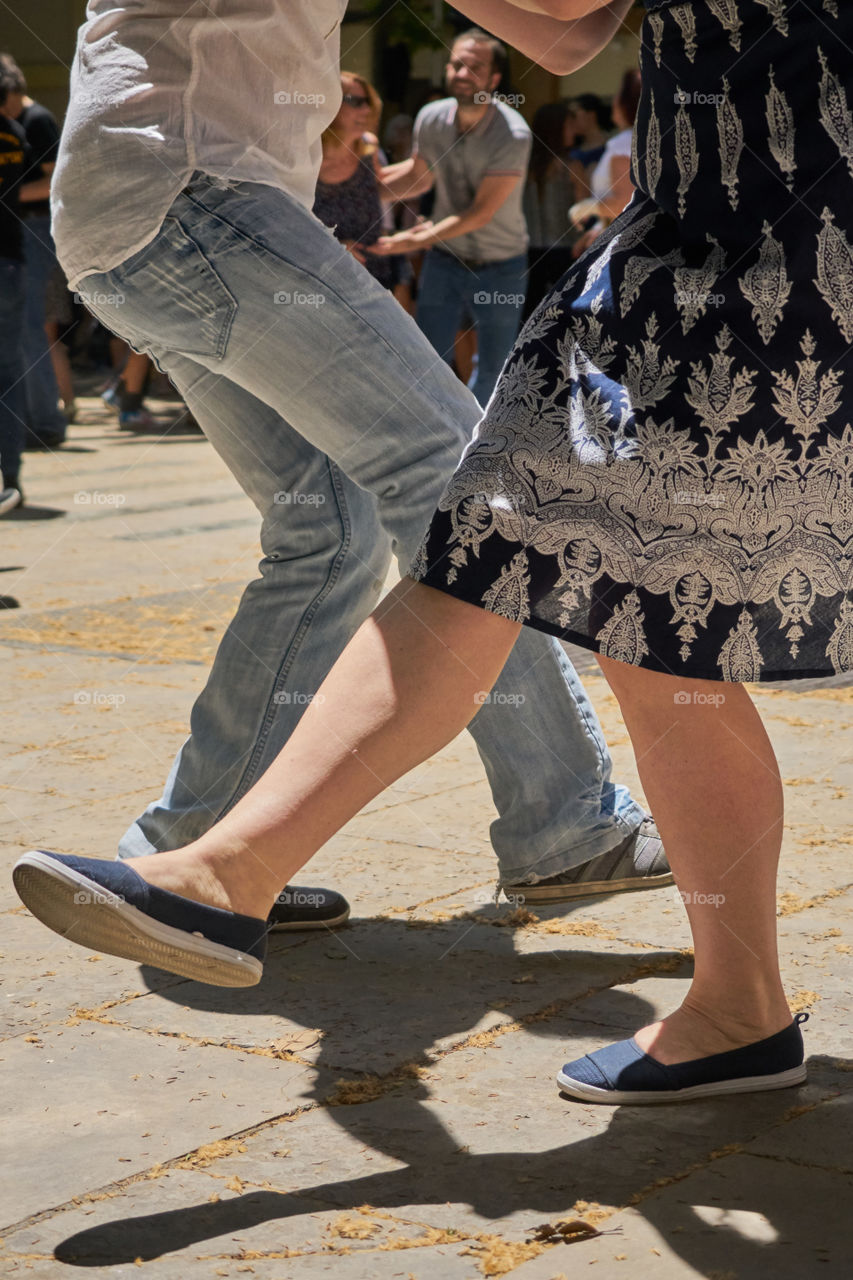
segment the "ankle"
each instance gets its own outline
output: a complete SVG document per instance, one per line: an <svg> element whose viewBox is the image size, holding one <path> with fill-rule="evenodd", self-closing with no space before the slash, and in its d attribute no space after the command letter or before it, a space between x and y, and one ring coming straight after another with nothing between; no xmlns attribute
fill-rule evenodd
<svg viewBox="0 0 853 1280"><path fill-rule="evenodd" d="M791 1021L791 1014L781 987L770 992L763 988L756 989L747 999L741 991L735 1004L730 998L722 1004L718 996L712 999L704 997L702 993L691 990L675 1016L697 1035L717 1040L730 1040L732 1048L754 1043L778 1032Z"/></svg>
<svg viewBox="0 0 853 1280"><path fill-rule="evenodd" d="M247 848L206 850L203 837L198 843L186 847L184 851L200 877L213 886L227 898L230 910L240 914L262 918L267 916L283 885Z"/></svg>

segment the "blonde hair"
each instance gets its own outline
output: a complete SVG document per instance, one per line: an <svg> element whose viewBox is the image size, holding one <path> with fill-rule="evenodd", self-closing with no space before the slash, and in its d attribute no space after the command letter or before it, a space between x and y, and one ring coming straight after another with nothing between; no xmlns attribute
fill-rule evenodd
<svg viewBox="0 0 853 1280"><path fill-rule="evenodd" d="M341 70L341 81L345 94L347 90L345 81L354 81L370 101L370 128L374 133L378 128L382 107L382 101L373 85L359 74ZM334 130L334 120L322 134L321 139L323 150L338 148L344 145ZM360 137L352 149L359 156L366 157L376 153L379 144Z"/></svg>

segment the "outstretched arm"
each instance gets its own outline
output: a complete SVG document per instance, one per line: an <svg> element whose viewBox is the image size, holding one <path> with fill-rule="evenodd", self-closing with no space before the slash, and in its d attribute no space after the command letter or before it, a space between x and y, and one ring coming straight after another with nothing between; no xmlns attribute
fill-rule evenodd
<svg viewBox="0 0 853 1280"><path fill-rule="evenodd" d="M533 10L513 4L508 0L459 0L455 7L489 31L555 74L568 74L589 61L607 44L619 28L634 0L565 0L535 0L537 8Z"/></svg>

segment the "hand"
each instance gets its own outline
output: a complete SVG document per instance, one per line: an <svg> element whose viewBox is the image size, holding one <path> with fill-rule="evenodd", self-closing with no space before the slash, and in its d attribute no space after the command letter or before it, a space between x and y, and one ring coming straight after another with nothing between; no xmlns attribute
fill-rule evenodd
<svg viewBox="0 0 853 1280"><path fill-rule="evenodd" d="M579 227L584 225L597 209L599 203L595 199L590 197L580 201L570 207L568 215L570 224L574 227Z"/></svg>
<svg viewBox="0 0 853 1280"><path fill-rule="evenodd" d="M429 247L431 243L430 236L433 226L432 222L425 222L419 224L410 230L402 231L392 235L380 237L373 245L368 247L368 251L379 256L413 253Z"/></svg>
<svg viewBox="0 0 853 1280"><path fill-rule="evenodd" d="M577 258L601 235L605 225L601 222L597 222L585 232L579 238L572 247L572 257Z"/></svg>

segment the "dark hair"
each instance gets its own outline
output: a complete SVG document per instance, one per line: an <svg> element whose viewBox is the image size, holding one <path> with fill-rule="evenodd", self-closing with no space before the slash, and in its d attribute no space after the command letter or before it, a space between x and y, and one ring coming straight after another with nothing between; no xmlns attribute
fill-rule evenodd
<svg viewBox="0 0 853 1280"><path fill-rule="evenodd" d="M642 84L640 71L636 68L625 71L619 90L614 99L614 107L618 106L627 120L628 126L633 127L636 117L641 94Z"/></svg>
<svg viewBox="0 0 853 1280"><path fill-rule="evenodd" d="M508 59L506 47L497 39L483 30L475 27L462 32L455 36L453 40L453 46L463 41L472 41L488 45L491 51L492 71L503 77L507 67Z"/></svg>
<svg viewBox="0 0 853 1280"><path fill-rule="evenodd" d="M600 96L593 93L583 93L572 99L571 104L586 112L591 112L595 114L600 128L605 132L609 131L612 126L609 106Z"/></svg>
<svg viewBox="0 0 853 1280"><path fill-rule="evenodd" d="M6 94L15 92L25 94L27 90L27 84L23 73L13 57L5 52L0 52L0 75Z"/></svg>
<svg viewBox="0 0 853 1280"><path fill-rule="evenodd" d="M560 158L565 154L566 148L564 139L566 119L571 115L572 109L567 100L543 104L536 111L531 125L532 145L529 167L529 178L533 180L541 192L548 168L554 158Z"/></svg>

